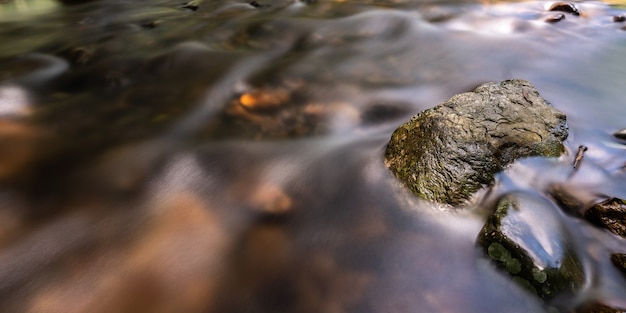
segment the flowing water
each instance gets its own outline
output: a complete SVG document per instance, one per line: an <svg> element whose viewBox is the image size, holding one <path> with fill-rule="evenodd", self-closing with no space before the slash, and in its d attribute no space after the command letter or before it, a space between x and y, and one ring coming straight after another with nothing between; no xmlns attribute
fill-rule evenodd
<svg viewBox="0 0 626 313"><path fill-rule="evenodd" d="M270 0L138 1L106 0L66 6L48 0L0 0L0 312L520 312L569 311L591 301L626 310L626 278L610 262L611 253L626 253L626 241L579 218L581 212L563 212L546 193L555 183L586 207L610 197L626 197L625 144L611 135L626 126L626 30L612 18L626 13L616 4L588 1L575 3L581 16L565 13L559 22L559 12L547 12L552 2L494 2L406 0L329 1ZM567 114L570 133L561 159L523 159L498 176L494 187L463 208L443 208L417 200L396 185L383 163L384 148L393 130L412 115L482 83L512 78L528 79L553 106ZM521 193L539 208L536 216L526 216L549 254L559 253L563 241L574 248L585 269L585 283L579 292L544 303L514 283L508 275L495 268L476 245L476 237L499 196ZM579 144L589 148L577 172L572 176L571 164Z"/></svg>

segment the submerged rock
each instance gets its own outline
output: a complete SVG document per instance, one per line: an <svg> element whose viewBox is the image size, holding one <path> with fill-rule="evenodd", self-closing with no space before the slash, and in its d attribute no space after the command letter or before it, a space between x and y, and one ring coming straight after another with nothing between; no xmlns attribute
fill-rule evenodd
<svg viewBox="0 0 626 313"><path fill-rule="evenodd" d="M529 82L522 80L509 80L499 83L489 83L481 85L472 92L460 94L435 107L419 113L395 130L385 152L385 165L418 196L427 200L454 205L461 204L482 187L492 182L495 174L517 159L532 156L557 157L565 150L562 143L568 135L565 115L549 105Z"/></svg>
<svg viewBox="0 0 626 313"><path fill-rule="evenodd" d="M568 235L566 231L559 227L557 214L553 214L557 209L551 206L549 201L538 201L530 197L510 196L504 198L499 202L496 210L489 218L479 235L478 242L482 247L484 251L495 264L510 274L513 280L528 290L544 299L550 299L562 293L573 293L584 284L584 274L581 263L567 242Z"/></svg>

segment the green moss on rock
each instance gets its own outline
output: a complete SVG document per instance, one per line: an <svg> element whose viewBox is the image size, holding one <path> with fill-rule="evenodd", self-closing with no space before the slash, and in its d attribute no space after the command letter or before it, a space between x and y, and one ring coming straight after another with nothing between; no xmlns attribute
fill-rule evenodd
<svg viewBox="0 0 626 313"><path fill-rule="evenodd" d="M495 174L519 158L535 156L558 157L564 150L562 143L568 135L565 115L549 105L529 82L521 80L509 80L499 83L489 83L481 85L472 92L460 94L433 108L424 111L414 116L393 133L385 153L385 162L396 177L418 196L427 200L454 205L462 204L474 193L485 185L492 183Z"/></svg>
<svg viewBox="0 0 626 313"><path fill-rule="evenodd" d="M488 257L500 268L511 276L513 280L526 289L544 299L550 299L560 294L567 293L574 293L583 286L585 277L582 266L576 255L566 242L565 235L560 233L558 229L542 229L538 231L549 236L549 243L555 246L541 246L546 243L533 237L533 228L554 227L553 221L544 224L531 222L536 221L528 217L534 215L539 219L543 218L542 213L549 220L549 211L537 206L537 202L527 201L515 196L507 196L499 202L496 210L489 218L479 235L478 242ZM545 251L554 251L553 255L546 255ZM538 260L536 255L541 255L545 260Z"/></svg>

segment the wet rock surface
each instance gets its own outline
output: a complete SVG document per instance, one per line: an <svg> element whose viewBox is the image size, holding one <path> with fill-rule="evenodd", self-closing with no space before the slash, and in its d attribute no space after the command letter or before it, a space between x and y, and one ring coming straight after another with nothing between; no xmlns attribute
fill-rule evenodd
<svg viewBox="0 0 626 313"><path fill-rule="evenodd" d="M557 2L553 4L548 8L548 11L556 11L569 13L575 16L579 16L580 14L579 10L578 10L574 4L567 2Z"/></svg>
<svg viewBox="0 0 626 313"><path fill-rule="evenodd" d="M500 268L510 274L513 280L526 289L544 299L549 300L563 293L574 293L583 285L585 276L581 263L568 243L568 234L562 229L558 227L557 216L550 209L546 210L548 203L534 199L513 195L509 195L499 202L496 210L489 218L479 235L478 242L488 257Z"/></svg>
<svg viewBox="0 0 626 313"><path fill-rule="evenodd" d="M614 198L595 205L584 213L584 217L589 221L608 230L617 235L624 237L626 237L626 202L621 199Z"/></svg>
<svg viewBox="0 0 626 313"><path fill-rule="evenodd" d="M489 83L481 85L472 92L456 95L440 105L417 114L393 133L385 153L385 163L395 176L420 197L427 200L454 205L462 204L475 192L484 186L491 183L495 174L517 159L532 156L557 157L564 151L562 143L568 135L565 115L549 105L529 82L522 80L508 80L500 83Z"/></svg>

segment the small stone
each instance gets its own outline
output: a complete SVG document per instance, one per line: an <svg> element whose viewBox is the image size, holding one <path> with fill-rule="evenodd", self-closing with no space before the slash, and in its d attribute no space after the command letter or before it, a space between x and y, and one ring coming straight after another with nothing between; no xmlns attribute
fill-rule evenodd
<svg viewBox="0 0 626 313"><path fill-rule="evenodd" d="M556 23L560 21L565 19L565 15L561 13L545 18L545 22L550 23Z"/></svg>
<svg viewBox="0 0 626 313"><path fill-rule="evenodd" d="M620 23L626 21L626 16L622 15L616 15L618 16L613 16L613 22Z"/></svg>
<svg viewBox="0 0 626 313"><path fill-rule="evenodd" d="M117 88L121 87L125 85L127 80L124 73L119 71L113 70L111 70L106 73L104 77L104 81L105 85L109 88Z"/></svg>
<svg viewBox="0 0 626 313"><path fill-rule="evenodd" d="M192 11L196 11L199 9L199 5L198 3L194 1L189 1L191 2L182 3L181 6L182 8L191 10Z"/></svg>
<svg viewBox="0 0 626 313"><path fill-rule="evenodd" d="M78 65L84 65L88 63L91 59L94 53L95 52L91 49L83 47L77 47L70 52L70 60L73 64Z"/></svg>
<svg viewBox="0 0 626 313"><path fill-rule="evenodd" d="M463 204L470 196L481 188L493 182L494 175L519 158L535 156L558 157L564 150L562 142L568 135L565 115L549 105L529 82L521 80L509 80L499 83L489 83L481 85L472 92L460 94L435 107L419 113L395 130L385 151L385 163L395 176L419 197L426 200L453 205Z"/></svg>
<svg viewBox="0 0 626 313"><path fill-rule="evenodd" d="M250 207L254 208L256 210L269 214L278 215L287 213L293 210L293 201L282 188L276 185L268 183L263 183L258 186L256 190L249 195L247 201Z"/></svg>
<svg viewBox="0 0 626 313"><path fill-rule="evenodd" d="M255 89L241 95L239 98L239 103L244 107L251 110L255 110L270 109L279 107L287 103L289 99L289 93L284 89Z"/></svg>
<svg viewBox="0 0 626 313"><path fill-rule="evenodd" d="M141 26L142 27L146 29L153 29L160 25L163 22L159 20L150 20L142 23Z"/></svg>
<svg viewBox="0 0 626 313"><path fill-rule="evenodd" d="M579 16L580 14L579 10L574 6L574 4L567 2L557 2L553 4L548 8L548 11L557 11L561 12L570 13L576 16Z"/></svg>

